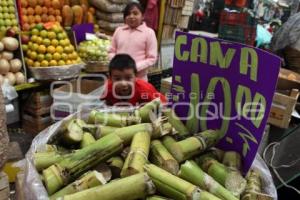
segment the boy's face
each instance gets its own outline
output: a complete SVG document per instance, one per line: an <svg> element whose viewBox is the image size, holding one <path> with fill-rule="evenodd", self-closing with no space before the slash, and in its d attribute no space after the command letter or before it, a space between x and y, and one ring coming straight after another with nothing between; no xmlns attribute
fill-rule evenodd
<svg viewBox="0 0 300 200"><path fill-rule="evenodd" d="M110 74L113 85L113 94L116 95L115 98L128 99L130 99L134 93L134 88L135 78L135 74L133 69L127 68L129 69L119 70L113 69Z"/></svg>

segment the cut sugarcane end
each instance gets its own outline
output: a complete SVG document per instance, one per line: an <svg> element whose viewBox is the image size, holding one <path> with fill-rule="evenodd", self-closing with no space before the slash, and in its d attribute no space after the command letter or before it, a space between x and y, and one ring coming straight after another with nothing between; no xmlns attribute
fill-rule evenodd
<svg viewBox="0 0 300 200"><path fill-rule="evenodd" d="M225 188L226 188L233 193L234 196L239 196L245 190L247 182L238 172L233 171L229 173L225 183Z"/></svg>
<svg viewBox="0 0 300 200"><path fill-rule="evenodd" d="M49 195L51 195L53 194L61 188L64 184L63 173L61 168L57 165L53 165L48 168L44 170L43 171L43 178Z"/></svg>
<svg viewBox="0 0 300 200"><path fill-rule="evenodd" d="M93 172L95 176L97 179L98 181L99 179L99 182L103 185L107 183L107 181L105 177L104 178L103 174L96 171Z"/></svg>

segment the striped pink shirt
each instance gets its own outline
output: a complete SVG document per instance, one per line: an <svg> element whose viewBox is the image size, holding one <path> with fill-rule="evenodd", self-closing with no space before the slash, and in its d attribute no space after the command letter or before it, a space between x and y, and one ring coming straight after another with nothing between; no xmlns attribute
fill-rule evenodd
<svg viewBox="0 0 300 200"><path fill-rule="evenodd" d="M144 23L132 30L128 25L121 26L116 29L112 38L111 47L109 51L109 56L111 60L116 54L125 53L130 55L136 61L138 73L137 76L142 79L147 80L147 73L150 66L154 65L157 60L157 40L154 32L151 28L147 27L145 23Z"/></svg>

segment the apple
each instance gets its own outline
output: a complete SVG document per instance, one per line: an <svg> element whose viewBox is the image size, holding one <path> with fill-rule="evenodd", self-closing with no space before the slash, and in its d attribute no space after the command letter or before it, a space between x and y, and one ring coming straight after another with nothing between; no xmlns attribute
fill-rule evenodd
<svg viewBox="0 0 300 200"><path fill-rule="evenodd" d="M13 28L9 28L6 32L6 36L11 37L15 37L16 36L16 32Z"/></svg>
<svg viewBox="0 0 300 200"><path fill-rule="evenodd" d="M22 44L28 44L30 40L30 37L27 35L22 35L21 38Z"/></svg>

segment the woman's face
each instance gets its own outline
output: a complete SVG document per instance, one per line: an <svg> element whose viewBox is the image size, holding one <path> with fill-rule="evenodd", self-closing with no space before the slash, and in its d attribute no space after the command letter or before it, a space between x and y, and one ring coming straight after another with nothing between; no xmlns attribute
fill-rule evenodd
<svg viewBox="0 0 300 200"><path fill-rule="evenodd" d="M135 6L130 10L129 15L128 14L125 18L125 23L132 28L135 28L142 24L143 18L142 12Z"/></svg>

